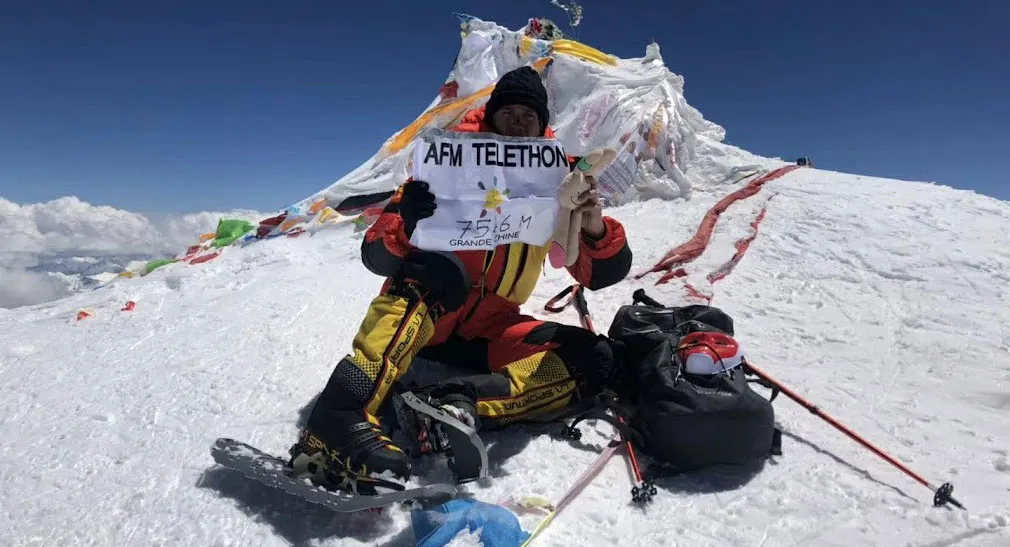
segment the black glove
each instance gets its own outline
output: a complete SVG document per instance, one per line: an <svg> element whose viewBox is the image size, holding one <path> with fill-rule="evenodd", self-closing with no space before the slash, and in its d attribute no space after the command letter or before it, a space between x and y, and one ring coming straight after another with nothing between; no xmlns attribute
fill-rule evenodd
<svg viewBox="0 0 1010 547"><path fill-rule="evenodd" d="M414 180L405 184L399 205L399 213L403 221L404 230L408 238L410 238L419 220L430 217L436 208L435 197L429 190L429 186L426 182Z"/></svg>
<svg viewBox="0 0 1010 547"><path fill-rule="evenodd" d="M458 309L464 304L472 286L471 281L465 267L459 257L451 252L412 250L404 260L401 266L401 276L414 280L433 295L445 310L450 312Z"/></svg>

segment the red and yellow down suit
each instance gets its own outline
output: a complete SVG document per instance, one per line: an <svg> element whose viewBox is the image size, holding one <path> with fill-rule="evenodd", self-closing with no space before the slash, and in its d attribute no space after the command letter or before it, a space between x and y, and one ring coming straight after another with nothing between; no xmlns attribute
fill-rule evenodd
<svg viewBox="0 0 1010 547"><path fill-rule="evenodd" d="M340 377L345 386L351 386L369 421L375 419L392 386L406 371L415 355L463 367L475 374L453 380L471 385L478 395L477 408L483 426L506 423L564 407L580 392L606 380L614 361L608 346L592 333L579 327L538 320L520 313L520 306L529 298L541 274L550 247L515 243L497 246L493 251L475 250L455 251L473 284L462 308L442 314L417 290L388 279L372 303L353 342L353 352L342 362L331 381ZM577 263L567 269L577 282L594 291L622 280L630 270L631 256L623 226L614 218L604 217L606 233L596 242L583 235ZM371 271L388 276L411 249L398 209L402 186L369 230L362 245L362 258ZM454 130L472 132L492 132L484 120L484 108L470 112ZM548 127L544 136L555 137Z"/></svg>

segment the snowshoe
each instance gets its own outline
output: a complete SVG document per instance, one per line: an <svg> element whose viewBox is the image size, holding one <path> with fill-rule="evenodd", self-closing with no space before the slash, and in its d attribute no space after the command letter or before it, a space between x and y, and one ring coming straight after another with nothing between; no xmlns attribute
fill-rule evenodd
<svg viewBox="0 0 1010 547"><path fill-rule="evenodd" d="M212 455L216 462L259 482L338 512L353 512L378 509L401 502L443 503L455 497L458 492L456 486L449 484L429 484L414 488L403 488L367 495L358 494L340 489L328 489L296 476L293 467L283 459L264 452L248 444L229 438L218 438L212 448Z"/></svg>
<svg viewBox="0 0 1010 547"><path fill-rule="evenodd" d="M441 453L446 455L449 468L458 484L486 477L488 470L487 450L477 432L479 428L479 419L473 399L457 392L437 397L426 394L419 395L412 392L391 395L396 420L409 442L405 445L411 456L417 457L428 454Z"/></svg>

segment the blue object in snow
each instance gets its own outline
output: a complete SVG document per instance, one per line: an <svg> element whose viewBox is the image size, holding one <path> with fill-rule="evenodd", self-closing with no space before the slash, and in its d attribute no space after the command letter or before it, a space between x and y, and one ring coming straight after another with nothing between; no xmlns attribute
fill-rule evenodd
<svg viewBox="0 0 1010 547"><path fill-rule="evenodd" d="M436 507L425 510L417 508L412 510L411 519L417 547L443 547L451 541L464 529L472 531L480 529L480 538L484 547L518 547L531 535L523 530L516 516L504 507L475 500L463 498L455 499Z"/></svg>

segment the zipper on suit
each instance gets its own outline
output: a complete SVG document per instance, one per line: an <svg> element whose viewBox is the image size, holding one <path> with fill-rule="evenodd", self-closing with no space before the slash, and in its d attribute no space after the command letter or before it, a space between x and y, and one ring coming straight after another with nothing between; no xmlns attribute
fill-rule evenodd
<svg viewBox="0 0 1010 547"><path fill-rule="evenodd" d="M474 314L486 295L486 278L494 257L495 251L485 251L485 256L484 265L479 284L480 290L479 296L463 319L464 322L470 319Z"/></svg>

